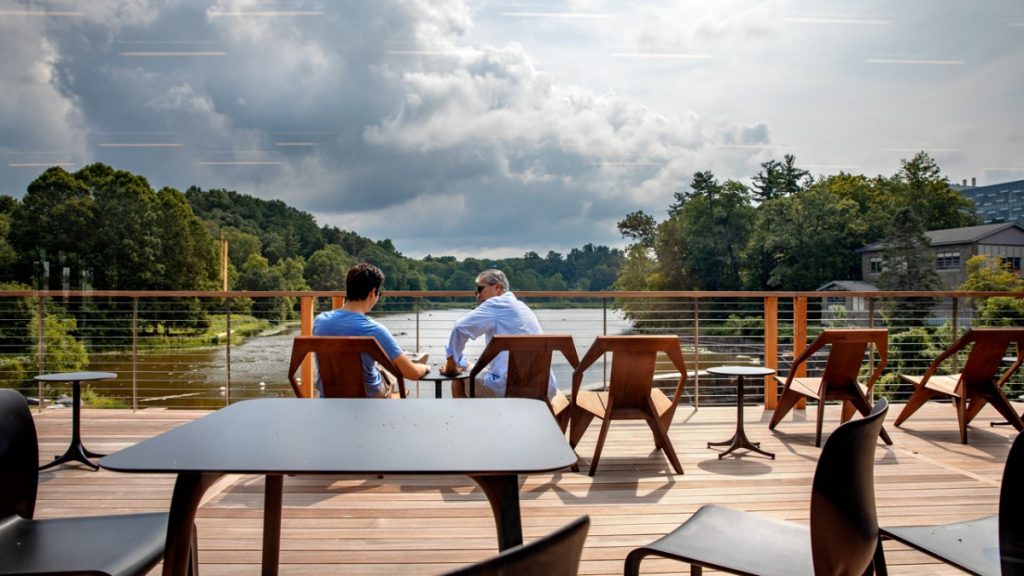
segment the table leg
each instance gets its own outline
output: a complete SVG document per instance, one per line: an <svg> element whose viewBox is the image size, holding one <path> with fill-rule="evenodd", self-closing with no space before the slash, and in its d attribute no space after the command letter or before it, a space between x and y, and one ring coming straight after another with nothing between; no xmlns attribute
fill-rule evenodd
<svg viewBox="0 0 1024 576"><path fill-rule="evenodd" d="M438 399L442 398L442 384L444 384L440 381L435 381L435 398Z"/></svg>
<svg viewBox="0 0 1024 576"><path fill-rule="evenodd" d="M515 473L504 475L469 475L473 480L481 487L487 496L496 522L499 552L523 544L518 477Z"/></svg>
<svg viewBox="0 0 1024 576"><path fill-rule="evenodd" d="M184 576L188 574L191 561L190 554L196 552L191 550L195 518L200 503L204 494L222 475L217 473L180 473L177 478L173 492L168 520L167 536L165 546L162 576Z"/></svg>
<svg viewBox="0 0 1024 576"><path fill-rule="evenodd" d="M40 471L61 464L69 462L79 462L88 466L94 470L98 470L98 466L87 458L92 457L101 457L105 454L94 453L85 448L81 439L80 426L81 417L80 412L81 399L80 382L76 381L72 383L73 400L72 407L72 435L71 442L65 453L39 468Z"/></svg>
<svg viewBox="0 0 1024 576"><path fill-rule="evenodd" d="M738 449L743 449L750 450L769 457L774 460L775 455L759 448L760 442L751 442L747 437L745 433L744 420L744 399L745 395L744 388L744 376L737 376L737 427L733 437L726 441L722 442L708 442L707 447L728 445L727 449L719 454L717 458L721 459L728 454Z"/></svg>
<svg viewBox="0 0 1024 576"><path fill-rule="evenodd" d="M282 519L283 475L266 475L265 481L264 520L262 570L263 576L277 576L279 567L280 545L280 538Z"/></svg>

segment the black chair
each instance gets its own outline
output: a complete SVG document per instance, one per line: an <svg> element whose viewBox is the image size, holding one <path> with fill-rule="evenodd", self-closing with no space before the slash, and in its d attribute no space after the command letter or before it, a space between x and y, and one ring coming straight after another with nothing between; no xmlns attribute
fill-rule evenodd
<svg viewBox="0 0 1024 576"><path fill-rule="evenodd" d="M692 575L701 575L703 566L735 574L791 576L805 574L864 574L870 572L878 538L878 530L874 493L874 458L877 441L888 406L886 399L879 399L866 417L844 423L829 436L818 461L812 487L810 506L810 526L770 518L747 512L711 505L702 506L693 516L672 532L651 544L634 550L627 556L624 573L628 576L639 574L640 561L649 554L690 563Z"/></svg>
<svg viewBox="0 0 1024 576"><path fill-rule="evenodd" d="M522 575L573 576L577 574L584 543L590 525L589 516L584 515L553 533L531 543L509 549L496 556L473 565L447 573L446 576L501 576Z"/></svg>
<svg viewBox="0 0 1024 576"><path fill-rule="evenodd" d="M969 521L942 525L880 528L880 537L898 541L969 573L979 575L1024 575L1024 434L1019 434L1012 445L1003 473L999 501L998 515ZM876 568L881 576L886 574L884 555L880 541L876 561Z"/></svg>
<svg viewBox="0 0 1024 576"><path fill-rule="evenodd" d="M167 531L168 513L157 513L34 520L33 515L37 496L39 456L36 429L26 401L17 391L0 388L0 484L3 488L0 492L0 574L105 574L112 575L145 574L162 559ZM196 538L194 528L190 572L196 574Z"/></svg>

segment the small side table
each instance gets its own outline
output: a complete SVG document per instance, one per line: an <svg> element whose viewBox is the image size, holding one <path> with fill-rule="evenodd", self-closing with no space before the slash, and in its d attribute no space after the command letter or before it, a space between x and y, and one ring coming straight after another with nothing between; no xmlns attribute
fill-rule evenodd
<svg viewBox="0 0 1024 576"><path fill-rule="evenodd" d="M719 446L729 446L726 450L718 455L719 459L738 449L747 449L769 457L774 460L775 455L759 448L760 442L752 442L747 438L744 428L744 378L747 376L762 377L774 374L776 370L754 366L721 366L706 369L709 373L718 375L735 376L737 380L737 426L736 431L731 439L723 442L708 442L706 447Z"/></svg>
<svg viewBox="0 0 1024 576"><path fill-rule="evenodd" d="M462 371L454 375L446 375L439 372L440 367L436 366L432 366L430 372L419 378L417 382L432 382L435 387L435 398L439 399L442 398L442 383L452 381L458 379L466 379L468 383L469 371ZM418 387L417 389L417 397L418 395Z"/></svg>
<svg viewBox="0 0 1024 576"><path fill-rule="evenodd" d="M77 461L90 467L94 470L98 470L98 466L87 458L92 457L101 457L105 454L94 453L85 448L81 440L80 427L80 388L81 382L86 382L116 378L117 374L108 372L74 372L72 373L58 373L38 375L33 378L37 381L46 383L61 382L71 382L73 390L72 417L72 436L70 445L65 453L61 456L55 457L55 460L40 467L39 471L61 464L73 461Z"/></svg>

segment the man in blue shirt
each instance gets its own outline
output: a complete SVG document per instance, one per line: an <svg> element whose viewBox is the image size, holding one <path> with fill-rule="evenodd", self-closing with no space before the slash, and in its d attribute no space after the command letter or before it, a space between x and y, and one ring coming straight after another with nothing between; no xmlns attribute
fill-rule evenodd
<svg viewBox="0 0 1024 576"><path fill-rule="evenodd" d="M314 320L313 336L373 336L390 359L406 379L415 380L426 374L430 368L424 364L414 363L402 350L388 329L367 315L381 297L385 276L380 269L364 262L349 269L346 280L346 301L341 308L319 314ZM385 371L382 377L382 372L369 354L361 354L367 398L389 398L396 379ZM322 385L318 377L317 384L318 392L322 393Z"/></svg>
<svg viewBox="0 0 1024 576"><path fill-rule="evenodd" d="M455 323L445 350L446 362L442 372L450 376L471 368L463 356L466 343L483 335L488 343L494 335L515 334L539 334L543 331L535 314L510 291L508 279L500 270L491 269L478 274L476 281L476 295L479 305ZM504 351L493 359L487 371L478 376L474 393L476 397L505 397L508 354ZM466 379L453 380L452 397L467 397ZM558 391L553 372L549 377L548 395L553 398Z"/></svg>

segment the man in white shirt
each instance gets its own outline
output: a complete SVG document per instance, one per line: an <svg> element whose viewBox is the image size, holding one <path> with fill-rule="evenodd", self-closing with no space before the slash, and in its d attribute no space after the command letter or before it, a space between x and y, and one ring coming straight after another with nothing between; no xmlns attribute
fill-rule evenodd
<svg viewBox="0 0 1024 576"><path fill-rule="evenodd" d="M543 332L535 314L510 291L508 279L500 270L491 269L480 273L476 279L476 296L479 303L477 307L457 321L453 327L445 350L446 362L441 373L453 375L471 368L463 356L466 343L483 335L488 343L494 335L515 334L539 334ZM503 352L490 363L488 370L477 376L475 392L475 397L505 397L508 354ZM468 397L467 380L459 379L452 382L452 396L458 398ZM549 378L548 396L553 397L558 391L553 372Z"/></svg>

